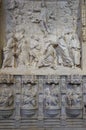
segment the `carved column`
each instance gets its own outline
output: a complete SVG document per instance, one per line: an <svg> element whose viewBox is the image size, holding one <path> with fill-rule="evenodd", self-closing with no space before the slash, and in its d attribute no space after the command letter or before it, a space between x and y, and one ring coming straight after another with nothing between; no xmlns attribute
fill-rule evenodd
<svg viewBox="0 0 86 130"><path fill-rule="evenodd" d="M15 115L15 127L19 127L20 125L20 107L21 99L20 101L21 97L21 86L22 84L21 77L16 76L15 79L15 108L16 108L15 112L16 110Z"/></svg>
<svg viewBox="0 0 86 130"><path fill-rule="evenodd" d="M84 69L86 65L86 57L85 59L86 55L86 0L82 0L82 13L81 11L82 15L82 65Z"/></svg>
<svg viewBox="0 0 86 130"><path fill-rule="evenodd" d="M39 127L42 127L43 125L44 114L43 111L43 98L44 100L43 91L43 79L40 78L39 81L39 102L38 100L39 104L38 102L39 106L39 110L37 111L39 111L38 116L38 123Z"/></svg>
<svg viewBox="0 0 86 130"><path fill-rule="evenodd" d="M66 80L66 76L62 76L60 80L60 85L61 89L60 87L61 91L61 125L64 126L66 125L66 112L65 108L66 106L65 101L66 91L67 85Z"/></svg>
<svg viewBox="0 0 86 130"><path fill-rule="evenodd" d="M86 76L83 76L83 115L84 123L83 121L85 127L86 125Z"/></svg>

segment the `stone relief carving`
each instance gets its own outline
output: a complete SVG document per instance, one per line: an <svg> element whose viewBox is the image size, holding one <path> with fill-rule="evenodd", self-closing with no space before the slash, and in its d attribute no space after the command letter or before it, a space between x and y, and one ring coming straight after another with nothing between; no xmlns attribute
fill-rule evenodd
<svg viewBox="0 0 86 130"><path fill-rule="evenodd" d="M14 67L14 59L12 58L14 58L13 54L14 56L14 51L15 43L14 38L11 36L10 35L6 46L3 48L4 58L2 67L4 68L7 67Z"/></svg>
<svg viewBox="0 0 86 130"><path fill-rule="evenodd" d="M20 67L21 65L29 67L41 68L45 67L49 67L55 69L60 65L70 67L80 67L81 65L81 48L79 39L80 39L79 35L77 33L77 25L75 22L77 23L78 15L77 16L78 11L79 1L74 2L62 1L61 2L57 1L53 1L51 6L51 2L45 1L33 2L29 1L29 5L27 9L28 1L24 1L20 2L21 1L11 0L10 5L8 0L7 5L6 11L8 12L7 17L7 33L6 38L7 36L7 41L6 45L3 50L4 53L3 68L10 67ZM9 19L11 24L10 28L9 26ZM59 15L57 10L61 12ZM65 15L66 13L67 17L65 19ZM10 35L10 32L14 33ZM62 24L60 29L60 24ZM57 15L58 13L58 17L57 19ZM65 21L66 19L66 22L62 22ZM76 18L76 19L73 18L77 17Z"/></svg>
<svg viewBox="0 0 86 130"><path fill-rule="evenodd" d="M44 67L48 67L49 66L51 68L56 69L57 65L57 58L55 48L53 44L49 44L47 47L47 49L46 47L44 51L43 58L42 56L39 62L38 61L38 66L39 68Z"/></svg>
<svg viewBox="0 0 86 130"><path fill-rule="evenodd" d="M30 42L31 40L29 50L29 65L31 66L38 67L39 62L41 53L40 54L41 48L40 41L41 43L40 39L41 38L39 38L35 36L36 37L32 36Z"/></svg>
<svg viewBox="0 0 86 130"><path fill-rule="evenodd" d="M14 113L14 117L14 118L18 118L19 121L22 117L23 122L25 118L25 120L31 119L32 120L36 119L36 121L39 120L45 121L46 120L50 121L51 119L56 120L54 123L57 123L57 118L60 121L64 120L65 121L76 118L76 120L84 120L86 112L86 100L85 102L86 97L86 93L84 90L84 86L86 81L86 77L84 75L83 82L83 86L82 83L82 76L77 75L67 76L59 76L55 75L43 76L33 76L29 75L25 76L13 76L7 75L7 77L3 76L0 76L0 121L2 118L6 118L10 117L10 119L13 118L12 116L13 114ZM16 106L16 110L15 114L14 111L14 110ZM3 78L5 78L8 80L3 80ZM13 84L13 81L17 81L15 82ZM14 101L15 98L15 103Z"/></svg>
<svg viewBox="0 0 86 130"><path fill-rule="evenodd" d="M45 87L44 92L44 102L46 113L51 116L55 116L59 114L60 106L60 89L58 84L52 83L50 85L49 83L47 87Z"/></svg>
<svg viewBox="0 0 86 130"><path fill-rule="evenodd" d="M69 85L69 87L67 91L66 98L66 102L67 106L66 107L66 111L69 116L74 117L75 115L75 117L80 115L80 114L82 107L82 103L81 105L82 99L82 89L80 88L80 84L73 84Z"/></svg>
<svg viewBox="0 0 86 130"><path fill-rule="evenodd" d="M29 50L28 52L29 48L28 43L26 39L25 38L25 33L24 35L25 31L26 30L22 29L18 31L17 31L15 35L16 41L17 41L15 51L15 56L14 54L15 58L15 61L17 61L16 64L17 67L19 67L23 65L24 66L30 65L29 64Z"/></svg>
<svg viewBox="0 0 86 130"><path fill-rule="evenodd" d="M75 66L79 66L80 64L80 57L81 59L80 52L80 42L78 37L76 33L70 32L70 33L65 35L66 41L68 42L69 48L69 53L71 53L71 57L73 61L73 65ZM68 36L69 34L69 38Z"/></svg>
<svg viewBox="0 0 86 130"><path fill-rule="evenodd" d="M10 84L8 83L13 84L14 82L14 80L13 75L7 75L4 74L0 75L0 83L3 84L1 83Z"/></svg>
<svg viewBox="0 0 86 130"><path fill-rule="evenodd" d="M7 85L4 85L2 89L1 87L0 93L1 92L0 96L1 94L0 99L0 106L4 108L11 107L13 106L14 102L14 98L12 90L9 89L11 88L7 88Z"/></svg>
<svg viewBox="0 0 86 130"><path fill-rule="evenodd" d="M37 101L37 85L35 83L29 82L27 83L25 83L23 88L22 89L22 98L21 111L22 116L23 115L30 116L34 115L36 111L38 106Z"/></svg>
<svg viewBox="0 0 86 130"><path fill-rule="evenodd" d="M61 1L51 3L38 1L34 4L33 0L29 5L28 2L30 0L8 0L8 3L6 11L9 12L7 17L6 44L3 49L4 57L3 64L2 68L14 68L20 68L20 66L31 68L30 67L39 69L47 67L52 68L56 70L58 66L77 67L81 67L81 47L79 39L80 39L77 29L77 16L78 10L79 0L67 0L66 2L60 3ZM33 77L25 77L23 82L21 76L14 76L19 84L15 84L16 93L15 96L11 87L10 87L13 83L11 85L11 79L5 75L0 77L0 116L5 117L3 118L10 117L13 113L15 104L16 108L16 115L14 116L15 120L22 121L26 123L26 121L31 123L36 121L46 123L41 125L49 126L53 124L51 118L53 117L54 126L58 124L62 119L66 121L66 118L72 117L75 118L76 116L79 122L79 116L81 113L82 119L80 116L80 120L84 120L86 112L86 83L81 87L81 83L82 81L80 77L74 76L68 77L64 75L64 78L60 77L61 84L55 82L55 77L57 81L57 75L53 77L53 75L50 77L41 76L37 76L37 80L41 79L39 84L35 83L31 78ZM29 121L28 118L23 119L21 115L26 116L32 118ZM31 116L36 114L37 109L37 119ZM52 76L52 82L48 82L49 79L50 81ZM47 82L46 84L44 81L44 77ZM14 105L14 99L15 98L16 102ZM57 120L57 115L60 115L58 119ZM67 124L71 120L67 120ZM83 86L83 96L82 93L82 88ZM38 87L41 89L38 91ZM57 12L61 12L60 14ZM48 125L47 120L49 123Z"/></svg>
<svg viewBox="0 0 86 130"><path fill-rule="evenodd" d="M37 92L36 88L32 88L32 85L30 84L27 85L29 86L25 89L24 87L23 94L23 107L30 109L36 108L37 105L36 100L36 96Z"/></svg>
<svg viewBox="0 0 86 130"><path fill-rule="evenodd" d="M12 114L13 116L14 108L14 93L12 87L12 85L4 84L0 84L0 117L7 118L11 116Z"/></svg>
<svg viewBox="0 0 86 130"><path fill-rule="evenodd" d="M45 4L46 3L41 3L41 9L39 10L40 12L40 17L38 19L34 17L34 13L33 15L33 19L31 21L34 23L39 23L41 28L42 32L45 33L48 31L47 22L47 8Z"/></svg>

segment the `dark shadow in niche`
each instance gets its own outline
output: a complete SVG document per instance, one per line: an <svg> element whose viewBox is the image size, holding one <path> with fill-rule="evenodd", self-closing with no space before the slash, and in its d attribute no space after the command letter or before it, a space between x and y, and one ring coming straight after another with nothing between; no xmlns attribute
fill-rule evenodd
<svg viewBox="0 0 86 130"><path fill-rule="evenodd" d="M86 104L84 104L84 109L86 114Z"/></svg>
<svg viewBox="0 0 86 130"><path fill-rule="evenodd" d="M3 61L3 51L4 50L0 49L0 69L2 67Z"/></svg>

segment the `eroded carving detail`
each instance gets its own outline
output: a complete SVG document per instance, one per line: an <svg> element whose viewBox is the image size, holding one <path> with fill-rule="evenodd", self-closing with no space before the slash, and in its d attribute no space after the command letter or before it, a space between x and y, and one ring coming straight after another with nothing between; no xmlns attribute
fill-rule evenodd
<svg viewBox="0 0 86 130"><path fill-rule="evenodd" d="M60 90L59 85L54 83L49 83L51 84L47 84L49 85L45 87L44 92L44 102L46 113L47 114L50 116L55 116L59 114L60 106Z"/></svg>
<svg viewBox="0 0 86 130"><path fill-rule="evenodd" d="M9 117L13 114L14 110L14 94L12 86L12 84L0 84L0 117L8 118Z"/></svg>
<svg viewBox="0 0 86 130"><path fill-rule="evenodd" d="M79 116L81 112L82 106L81 101L82 103L82 90L80 86L80 84L69 84L68 88L67 89L66 101L67 107L66 108L66 112L69 116L74 117L75 117Z"/></svg>
<svg viewBox="0 0 86 130"><path fill-rule="evenodd" d="M35 82L26 82L28 83L24 83L24 85L22 89L22 99L21 110L21 114L26 116L30 116L35 114L38 106L37 99L37 86Z"/></svg>
<svg viewBox="0 0 86 130"><path fill-rule="evenodd" d="M3 50L4 54L3 68L10 67L14 67L18 68L23 65L24 66L29 68L30 66L31 68L35 67L36 69L45 67L49 67L55 69L60 65L62 66L73 67L80 67L81 65L81 50L79 33L77 33L77 25L74 23L77 23L78 15L77 16L79 9L78 10L79 2L79 1L74 2L62 1L63 2L55 1L51 2L43 1L36 2L32 4L34 2L29 1L29 2L29 6L27 8L28 2L28 1L24 1L20 2L21 1L11 0L11 2L8 1L6 11L8 12L7 17L7 33L6 38L7 40L6 45ZM11 25L9 28L9 18L10 20ZM60 14L57 12L61 12ZM63 16L67 16L66 18ZM24 12L29 12L27 13Z"/></svg>

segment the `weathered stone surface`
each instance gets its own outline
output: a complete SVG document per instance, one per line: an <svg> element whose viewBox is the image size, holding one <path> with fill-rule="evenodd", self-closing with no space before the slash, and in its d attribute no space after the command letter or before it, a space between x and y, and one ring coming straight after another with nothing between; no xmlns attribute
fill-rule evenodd
<svg viewBox="0 0 86 130"><path fill-rule="evenodd" d="M38 0L3 0L2 4L6 15L6 19L4 19L6 25L6 29L4 35L2 34L0 35L1 46L3 37L4 36L5 43L0 49L1 57L1 61L3 61L2 67L0 71L0 129L19 130L58 130L56 129L63 130L84 130L86 126L86 63L86 46L81 34L83 28L81 23L85 26L82 20L81 12L81 8L82 2L79 0ZM1 22L0 24L0 28L4 30ZM85 5L85 1L83 0L83 1Z"/></svg>
<svg viewBox="0 0 86 130"><path fill-rule="evenodd" d="M80 4L79 0L73 1L42 1L27 1L27 0L20 2L20 0L14 0L8 1L4 0L6 15L6 43L3 49L3 52L4 56L2 68L6 70L8 73L8 68L12 68L15 73L15 68L18 69L16 73L20 73L18 70L23 67L24 69L25 70L30 68L30 72L32 73L41 74L41 71L47 69L47 73L49 73L49 69L52 71L51 74L58 71L59 68L68 70L73 71L76 69L80 71L82 66L81 62L82 56L80 52L81 52L81 35L80 37L81 31L81 21L79 13L80 11ZM28 74L30 74L29 71Z"/></svg>

